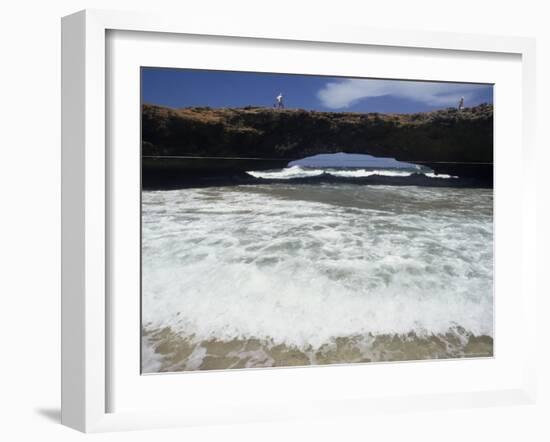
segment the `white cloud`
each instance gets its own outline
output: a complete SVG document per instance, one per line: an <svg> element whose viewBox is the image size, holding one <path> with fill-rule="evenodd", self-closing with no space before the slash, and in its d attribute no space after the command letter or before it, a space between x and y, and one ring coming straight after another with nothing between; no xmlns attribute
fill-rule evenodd
<svg viewBox="0 0 550 442"><path fill-rule="evenodd" d="M466 104L480 88L487 87L482 85L451 83L441 83L410 81L383 80L346 79L336 82L328 82L322 89L318 91L317 95L323 105L333 109L346 108L363 99L390 95L399 98L412 100L435 106L456 106L461 96L465 98Z"/></svg>

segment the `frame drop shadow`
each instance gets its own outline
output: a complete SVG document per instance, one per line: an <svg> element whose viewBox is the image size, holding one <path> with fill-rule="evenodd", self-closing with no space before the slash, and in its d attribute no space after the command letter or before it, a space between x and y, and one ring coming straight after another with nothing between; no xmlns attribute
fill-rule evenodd
<svg viewBox="0 0 550 442"><path fill-rule="evenodd" d="M61 422L61 412L60 408L37 408L39 409L35 409L35 413L50 421L51 422L60 424Z"/></svg>

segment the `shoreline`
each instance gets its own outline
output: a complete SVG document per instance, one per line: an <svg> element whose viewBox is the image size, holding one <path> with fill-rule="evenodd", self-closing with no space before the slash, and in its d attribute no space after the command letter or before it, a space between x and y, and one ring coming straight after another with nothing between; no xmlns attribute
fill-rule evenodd
<svg viewBox="0 0 550 442"><path fill-rule="evenodd" d="M344 337L336 337L317 348L308 347L300 348L292 345L254 338L237 338L227 341L221 341L214 338L197 342L191 337L183 337L168 327L154 330L143 327L142 332L142 354L146 354L150 360L141 360L145 373L221 370L229 369L295 367L384 362L409 362L423 360L476 358L493 357L494 338L488 335L475 335L457 327L444 334L417 334L413 332L406 334L359 335Z"/></svg>

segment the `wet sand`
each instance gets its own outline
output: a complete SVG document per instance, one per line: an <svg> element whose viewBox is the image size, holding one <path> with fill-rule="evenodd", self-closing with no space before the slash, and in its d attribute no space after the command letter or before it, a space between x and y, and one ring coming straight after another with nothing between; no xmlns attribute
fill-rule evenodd
<svg viewBox="0 0 550 442"><path fill-rule="evenodd" d="M143 372L168 372L254 368L379 362L390 361L409 361L435 359L493 357L493 338L485 335L475 336L459 328L450 331L444 335L434 335L418 336L412 332L407 335L391 335L340 337L316 349L312 348L300 349L295 347L252 339L235 339L228 341L211 340L196 342L192 338L186 338L174 333L169 327L159 330L142 329L142 343L144 351L153 352L156 364L143 368Z"/></svg>

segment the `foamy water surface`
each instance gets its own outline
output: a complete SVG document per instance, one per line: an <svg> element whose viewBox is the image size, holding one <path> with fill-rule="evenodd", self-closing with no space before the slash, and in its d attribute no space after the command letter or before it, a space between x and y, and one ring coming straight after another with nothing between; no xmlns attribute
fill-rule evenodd
<svg viewBox="0 0 550 442"><path fill-rule="evenodd" d="M425 340L430 346L434 336L439 340L424 357L444 357L465 356L464 347L479 337L487 338L492 352L493 320L493 257L492 190L441 188L339 185L280 184L143 192L142 245L142 322L144 331L142 368L145 372L319 363L330 349L339 351L329 362L391 360L397 350L403 359L414 358L390 338Z"/></svg>
<svg viewBox="0 0 550 442"><path fill-rule="evenodd" d="M295 165L283 169L268 171L250 171L247 173L256 178L284 180L290 180L298 178L302 178L319 176L326 174L337 177L354 178L360 178L372 176L405 177L409 177L415 174L421 174L431 178L448 179L454 179L458 177L446 174L436 174L431 171L425 170L419 167L412 169L407 169L403 168L399 169L353 168L321 168L303 167Z"/></svg>

